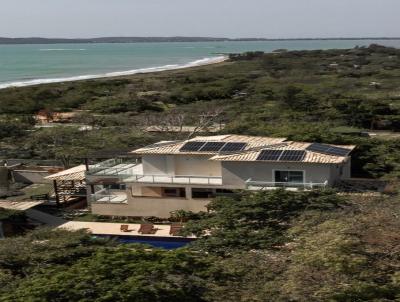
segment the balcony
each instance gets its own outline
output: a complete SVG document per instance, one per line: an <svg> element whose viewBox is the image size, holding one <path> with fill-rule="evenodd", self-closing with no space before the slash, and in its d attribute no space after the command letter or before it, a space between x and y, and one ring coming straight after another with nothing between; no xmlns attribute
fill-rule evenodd
<svg viewBox="0 0 400 302"><path fill-rule="evenodd" d="M143 165L132 159L111 159L92 166L91 165L89 170L86 174L88 182L93 184L112 179L120 182L129 183L143 183L176 184L185 184L202 185L221 186L222 184L222 177L194 176L173 176L165 174L156 175L148 174L144 174L143 169Z"/></svg>
<svg viewBox="0 0 400 302"><path fill-rule="evenodd" d="M203 185L220 186L223 184L222 177L193 176L180 176L158 175L134 175L124 180L126 182L140 183L163 184L178 184Z"/></svg>
<svg viewBox="0 0 400 302"><path fill-rule="evenodd" d="M272 182L254 181L250 179L246 181L246 188L249 190L269 190L273 189L282 188L296 190L309 190L325 188L328 186L328 181L326 181L322 183L317 183L311 182L307 183L285 182Z"/></svg>
<svg viewBox="0 0 400 302"><path fill-rule="evenodd" d="M134 175L143 173L143 169L141 164L138 164L137 160L129 159L111 159L106 161L90 166L89 171L87 171L86 175L89 180L92 180L102 178L116 178L122 181L126 178L128 178Z"/></svg>
<svg viewBox="0 0 400 302"><path fill-rule="evenodd" d="M104 189L103 189L90 196L90 199L92 203L111 204L126 204L127 202L127 195L125 191L119 191Z"/></svg>

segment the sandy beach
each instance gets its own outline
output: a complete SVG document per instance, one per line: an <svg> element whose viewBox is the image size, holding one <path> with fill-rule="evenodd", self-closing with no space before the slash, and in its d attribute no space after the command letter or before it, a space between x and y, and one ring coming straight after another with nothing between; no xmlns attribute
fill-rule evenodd
<svg viewBox="0 0 400 302"><path fill-rule="evenodd" d="M22 87L39 85L44 84L58 83L67 82L80 81L94 79L108 78L124 76L132 75L137 74L149 73L173 70L183 69L203 66L220 63L228 60L228 56L224 55L219 56L206 58L190 62L186 64L181 65L175 64L156 67L143 68L124 71L119 71L101 74L83 75L70 77L60 78L36 79L32 80L22 81L13 82L0 84L0 89L4 89L14 87Z"/></svg>

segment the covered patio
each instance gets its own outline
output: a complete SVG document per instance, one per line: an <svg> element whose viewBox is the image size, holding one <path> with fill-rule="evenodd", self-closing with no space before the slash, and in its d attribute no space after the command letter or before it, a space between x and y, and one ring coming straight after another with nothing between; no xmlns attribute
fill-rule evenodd
<svg viewBox="0 0 400 302"><path fill-rule="evenodd" d="M86 167L85 165L81 165L60 172L46 177L46 179L53 181L54 191L54 195L56 202L57 206L87 197L85 175Z"/></svg>

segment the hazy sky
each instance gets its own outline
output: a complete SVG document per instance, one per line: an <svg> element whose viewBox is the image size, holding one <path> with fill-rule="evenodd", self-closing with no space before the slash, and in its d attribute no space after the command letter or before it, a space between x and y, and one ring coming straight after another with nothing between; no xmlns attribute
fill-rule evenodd
<svg viewBox="0 0 400 302"><path fill-rule="evenodd" d="M41 36L46 37L87 37L110 36L197 36L288 38L293 37L334 37L369 36L400 36L400 0L196 0L0 0L0 36L15 37Z"/></svg>

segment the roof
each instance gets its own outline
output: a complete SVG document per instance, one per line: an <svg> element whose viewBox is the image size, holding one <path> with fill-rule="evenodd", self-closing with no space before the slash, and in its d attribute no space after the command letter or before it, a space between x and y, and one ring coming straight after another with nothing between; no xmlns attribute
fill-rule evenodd
<svg viewBox="0 0 400 302"><path fill-rule="evenodd" d="M289 150L298 150L305 151L305 157L299 162L310 163L333 164L341 163L347 161L348 156L331 155L320 152L307 150L312 143L287 141L285 138L278 138L236 135L219 135L215 136L199 136L189 140L181 141L164 141L133 151L132 154L145 155L206 155L211 156L210 160L219 161L259 161L258 158L261 152L266 149L280 150L284 151ZM197 142L242 142L248 144L244 150L231 153L208 152L190 151L179 151L187 142ZM349 153L356 147L353 145L331 145L329 146L348 149Z"/></svg>
<svg viewBox="0 0 400 302"><path fill-rule="evenodd" d="M45 179L54 180L65 181L72 180L77 181L81 181L85 179L85 175L86 167L85 165L81 165L65 170L55 174L45 177Z"/></svg>
<svg viewBox="0 0 400 302"><path fill-rule="evenodd" d="M0 201L0 208L2 208L10 210L15 210L24 211L34 207L43 203L42 201L34 201L26 202L6 201Z"/></svg>
<svg viewBox="0 0 400 302"><path fill-rule="evenodd" d="M144 128L144 131L149 132L161 132L182 133L191 133L196 131L205 133L203 132L215 133L222 130L225 126L226 125L215 124L208 127L205 127L201 129L197 129L199 128L195 126L177 126L159 125L155 125L149 126Z"/></svg>
<svg viewBox="0 0 400 302"><path fill-rule="evenodd" d="M219 152L179 152L180 148L184 146L188 142L198 141L211 142L239 142L248 143L244 151L256 148L278 144L283 142L287 139L283 138L259 137L254 136L234 135L218 135L216 136L199 136L189 140L181 141L164 141L132 151L133 154L149 155L154 154L174 155L175 154L186 155L184 154L203 155L217 155Z"/></svg>
<svg viewBox="0 0 400 302"><path fill-rule="evenodd" d="M294 142L288 141L281 144L275 146L271 146L264 149L283 150L281 151L290 150L304 150L306 154L303 160L299 162L310 163L333 164L341 163L347 160L347 156L340 156L330 155L312 151L306 150L312 143L299 142ZM209 160L222 161L239 161L243 162L254 161L258 161L257 159L263 149L259 150L253 150L232 154L219 154L214 156ZM331 145L334 146L348 149L350 153L356 146L350 145Z"/></svg>

